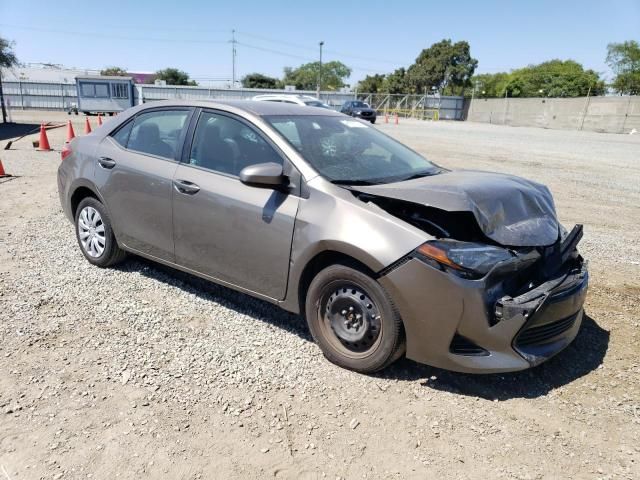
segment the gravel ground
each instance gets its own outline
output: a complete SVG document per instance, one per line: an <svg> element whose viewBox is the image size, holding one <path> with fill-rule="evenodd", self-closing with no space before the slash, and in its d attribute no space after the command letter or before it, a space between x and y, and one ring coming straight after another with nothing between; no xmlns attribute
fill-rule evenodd
<svg viewBox="0 0 640 480"><path fill-rule="evenodd" d="M303 320L268 304L134 257L115 269L98 270L82 258L70 224L61 213L54 179L60 153L34 152L27 138L0 155L6 170L19 177L0 181L0 479L114 478L318 478L430 478L436 476L463 478L640 478L640 364L638 343L640 278L640 137L505 127L467 123L426 123L401 120L400 126L380 124L381 128L446 167L497 170L521 175L549 184L563 222L586 224L582 250L592 263L592 277L585 324L574 344L551 361L528 372L483 376L454 374L404 360L376 376L363 376L329 365L312 341ZM67 119L56 113L19 112L19 121ZM49 132L53 148L62 146L64 129ZM79 133L83 117L74 117Z"/></svg>

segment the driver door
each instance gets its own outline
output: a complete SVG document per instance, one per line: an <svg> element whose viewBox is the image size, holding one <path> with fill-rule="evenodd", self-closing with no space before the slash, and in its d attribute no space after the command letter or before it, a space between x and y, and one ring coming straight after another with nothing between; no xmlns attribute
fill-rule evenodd
<svg viewBox="0 0 640 480"><path fill-rule="evenodd" d="M259 132L243 120L229 114L211 110L202 110L192 135L191 145L175 173L173 184L173 220L176 263L191 270L229 284L275 299L284 299L287 284L292 237L299 200L299 196L269 189L248 186L239 181L239 173L245 166L266 162L284 163L285 159Z"/></svg>

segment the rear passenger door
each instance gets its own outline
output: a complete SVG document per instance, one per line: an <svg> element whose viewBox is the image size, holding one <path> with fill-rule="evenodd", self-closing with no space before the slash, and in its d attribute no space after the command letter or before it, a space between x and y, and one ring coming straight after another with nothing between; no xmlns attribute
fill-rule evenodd
<svg viewBox="0 0 640 480"><path fill-rule="evenodd" d="M149 256L172 262L174 258L172 214L172 179L177 167L187 125L193 110L188 108L164 108L143 111L103 140L98 147L95 171L96 184L107 205L117 239L128 248Z"/></svg>
<svg viewBox="0 0 640 480"><path fill-rule="evenodd" d="M182 164L176 169L173 196L176 263L191 270L229 284L275 299L282 299L285 293L289 269L290 252L296 215L299 201L299 194L247 186L240 181L239 173L246 166L260 163L273 162L283 164L285 173L289 172L293 178L299 175L279 151L256 129L241 118L223 112L203 110L199 116L190 145L186 145Z"/></svg>

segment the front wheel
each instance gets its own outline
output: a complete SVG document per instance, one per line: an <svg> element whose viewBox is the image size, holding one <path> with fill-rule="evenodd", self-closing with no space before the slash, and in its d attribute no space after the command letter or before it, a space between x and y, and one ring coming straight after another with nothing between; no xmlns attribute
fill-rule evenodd
<svg viewBox="0 0 640 480"><path fill-rule="evenodd" d="M374 118L369 121L373 124L375 124L376 120L375 118Z"/></svg>
<svg viewBox="0 0 640 480"><path fill-rule="evenodd" d="M363 373L370 373L383 369L394 361L404 352L404 335L401 319L391 299L378 282L365 273L344 265L333 265L322 270L314 279L309 287L306 300L306 318L313 337L327 359L339 366Z"/></svg>

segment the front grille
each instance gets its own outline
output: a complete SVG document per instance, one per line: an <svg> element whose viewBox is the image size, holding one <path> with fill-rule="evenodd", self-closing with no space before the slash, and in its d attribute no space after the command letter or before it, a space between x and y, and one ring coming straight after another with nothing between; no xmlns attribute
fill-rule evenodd
<svg viewBox="0 0 640 480"><path fill-rule="evenodd" d="M373 113L371 112L361 112L361 115L364 116L369 116Z"/></svg>
<svg viewBox="0 0 640 480"><path fill-rule="evenodd" d="M516 345L519 347L523 347L535 345L540 345L546 343L567 331L574 325L577 315L575 314L569 317L553 322L544 325L527 327L519 334L516 341Z"/></svg>
<svg viewBox="0 0 640 480"><path fill-rule="evenodd" d="M456 333L453 338L451 343L449 349L451 353L459 355L474 356L485 356L489 353L483 348L470 341L470 340Z"/></svg>

